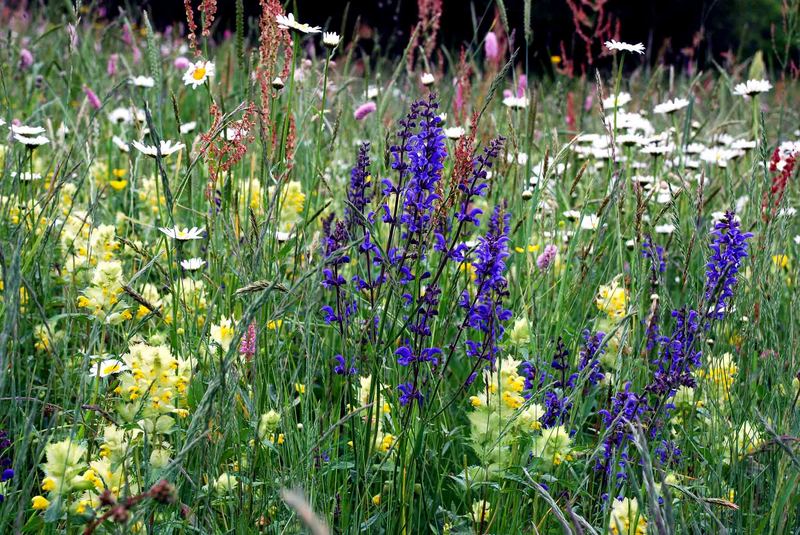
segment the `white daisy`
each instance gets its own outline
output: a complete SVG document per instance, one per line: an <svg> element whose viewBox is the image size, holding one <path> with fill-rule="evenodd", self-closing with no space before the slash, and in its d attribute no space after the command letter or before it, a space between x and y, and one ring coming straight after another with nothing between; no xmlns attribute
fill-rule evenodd
<svg viewBox="0 0 800 535"><path fill-rule="evenodd" d="M279 15L276 16L276 21L280 29L290 29L305 34L314 34L322 32L320 27L313 27L307 24L300 23L296 21L293 14L290 12L287 16Z"/></svg>
<svg viewBox="0 0 800 535"><path fill-rule="evenodd" d="M767 92L772 89L771 83L767 80L762 79L760 80L750 80L736 85L733 91L734 94L740 96L751 96L760 93Z"/></svg>
<svg viewBox="0 0 800 535"><path fill-rule="evenodd" d="M103 378L131 369L122 361L115 358L109 358L95 363L90 366L89 375L91 377L96 377Z"/></svg>
<svg viewBox="0 0 800 535"><path fill-rule="evenodd" d="M276 240L281 243L286 242L292 239L294 239L295 235L295 234L287 232L280 231L276 231L275 234Z"/></svg>
<svg viewBox="0 0 800 535"><path fill-rule="evenodd" d="M753 149L757 146L757 142L753 140L736 140L730 145L731 149L738 150L748 150Z"/></svg>
<svg viewBox="0 0 800 535"><path fill-rule="evenodd" d="M51 141L45 136L41 135L33 136L33 137L20 134L14 134L13 137L16 141L25 145L30 148L34 148L48 143Z"/></svg>
<svg viewBox="0 0 800 535"><path fill-rule="evenodd" d="M433 84L435 81L434 75L431 73L426 72L421 75L420 79L421 83L425 86L429 86Z"/></svg>
<svg viewBox="0 0 800 535"><path fill-rule="evenodd" d="M657 234L672 234L674 231L676 227L674 225L670 224L665 224L663 225L656 225L654 229Z"/></svg>
<svg viewBox="0 0 800 535"><path fill-rule="evenodd" d="M43 176L39 173L24 172L20 173L15 172L11 172L11 176L16 178L18 177L20 181L29 181L40 180Z"/></svg>
<svg viewBox="0 0 800 535"><path fill-rule="evenodd" d="M151 77L143 76L138 76L131 79L130 83L137 87L150 88L154 87L155 83L155 79Z"/></svg>
<svg viewBox="0 0 800 535"><path fill-rule="evenodd" d="M131 150L129 144L116 135L112 136L112 143L121 151L127 153Z"/></svg>
<svg viewBox="0 0 800 535"><path fill-rule="evenodd" d="M108 118L112 123L121 124L128 124L133 123L134 115L130 109L122 107L119 107L114 109L108 113Z"/></svg>
<svg viewBox="0 0 800 535"><path fill-rule="evenodd" d="M180 134L186 134L190 133L196 129L197 125L198 124L194 121L190 121L192 122L182 123L179 129Z"/></svg>
<svg viewBox="0 0 800 535"><path fill-rule="evenodd" d="M621 42L612 39L604 43L606 48L612 51L621 51L634 52L640 54L644 54L645 48L642 43L632 44Z"/></svg>
<svg viewBox="0 0 800 535"><path fill-rule="evenodd" d="M659 104L654 107L653 112L657 114L670 114L675 112L688 106L690 100L681 98L676 98Z"/></svg>
<svg viewBox="0 0 800 535"><path fill-rule="evenodd" d="M44 133L45 129L42 127L35 127L24 125L12 125L10 129L13 134L17 134L23 136L36 136Z"/></svg>
<svg viewBox="0 0 800 535"><path fill-rule="evenodd" d="M458 139L462 137L465 133L465 129L462 127L457 126L444 129L444 133L447 138L452 139Z"/></svg>
<svg viewBox="0 0 800 535"><path fill-rule="evenodd" d="M160 152L162 157L168 156L183 149L186 146L180 142L175 143L167 140L161 140L160 145ZM131 145L145 155L155 158L157 156L158 150L155 146L146 145L138 141L133 141Z"/></svg>
<svg viewBox="0 0 800 535"><path fill-rule="evenodd" d="M335 48L340 42L340 37L337 33L333 32L324 32L322 41L324 46L331 48Z"/></svg>
<svg viewBox="0 0 800 535"><path fill-rule="evenodd" d="M622 92L617 95L608 97L602 101L603 109L612 109L619 108L625 105L630 102L632 98L630 94L626 92Z"/></svg>
<svg viewBox="0 0 800 535"><path fill-rule="evenodd" d="M596 214L585 214L581 220L580 226L582 230L595 230L598 228L600 219Z"/></svg>
<svg viewBox="0 0 800 535"><path fill-rule="evenodd" d="M183 76L184 85L190 86L194 89L204 84L209 79L214 77L215 73L215 66L213 62L200 60L192 64L190 64Z"/></svg>
<svg viewBox="0 0 800 535"><path fill-rule="evenodd" d="M181 228L177 226L173 228L159 227L159 229L162 233L171 238L179 241L202 240L205 229L204 227L199 228L194 226L190 229L187 227Z"/></svg>
<svg viewBox="0 0 800 535"><path fill-rule="evenodd" d="M189 271L193 271L201 269L206 263L202 258L196 257L191 259L182 260L180 263L183 269Z"/></svg>
<svg viewBox="0 0 800 535"><path fill-rule="evenodd" d="M529 104L529 99L526 97L509 96L503 99L503 104L507 107L513 109L520 109L527 108Z"/></svg>

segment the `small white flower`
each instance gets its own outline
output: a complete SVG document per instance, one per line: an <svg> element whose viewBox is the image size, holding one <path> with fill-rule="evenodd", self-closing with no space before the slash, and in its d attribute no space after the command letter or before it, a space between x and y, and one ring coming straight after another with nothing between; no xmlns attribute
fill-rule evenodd
<svg viewBox="0 0 800 535"><path fill-rule="evenodd" d="M131 79L130 83L137 87L150 88L154 87L155 83L155 79L151 77L143 76L138 76Z"/></svg>
<svg viewBox="0 0 800 535"><path fill-rule="evenodd" d="M66 138L66 136L70 134L71 130L62 122L56 132L57 137L62 140Z"/></svg>
<svg viewBox="0 0 800 535"><path fill-rule="evenodd" d="M379 93L379 88L376 86L372 85L367 87L366 98L369 99L374 99L378 97Z"/></svg>
<svg viewBox="0 0 800 535"><path fill-rule="evenodd" d="M194 89L202 85L209 79L214 77L215 73L215 66L213 62L200 60L192 64L190 64L183 76L183 81L185 85L190 86Z"/></svg>
<svg viewBox="0 0 800 535"><path fill-rule="evenodd" d="M278 23L278 27L282 29L290 29L305 34L314 34L322 32L320 27L313 27L307 24L300 23L296 21L293 14L289 13L287 16L279 15L276 16L276 22Z"/></svg>
<svg viewBox="0 0 800 535"><path fill-rule="evenodd" d="M123 361L113 358L108 358L91 365L89 372L89 377L95 377L104 378L114 374L129 370L129 368Z"/></svg>
<svg viewBox="0 0 800 535"><path fill-rule="evenodd" d="M50 141L47 137L42 135L38 135L33 137L20 134L14 134L13 137L16 141L25 145L30 148L33 148L49 143Z"/></svg>
<svg viewBox="0 0 800 535"><path fill-rule="evenodd" d="M516 163L523 166L527 164L528 160L528 153L521 152L515 155L511 153L507 153L507 161L510 163Z"/></svg>
<svg viewBox="0 0 800 535"><path fill-rule="evenodd" d="M180 264L183 269L187 271L195 271L201 269L206 263L202 258L196 257L191 259L182 260Z"/></svg>
<svg viewBox="0 0 800 535"><path fill-rule="evenodd" d="M645 48L642 43L632 44L621 42L612 39L604 43L606 48L612 51L621 51L634 52L640 54L644 54Z"/></svg>
<svg viewBox="0 0 800 535"><path fill-rule="evenodd" d="M503 99L503 104L507 107L513 109L523 109L528 107L529 103L528 97L509 96Z"/></svg>
<svg viewBox="0 0 800 535"><path fill-rule="evenodd" d="M672 144L658 145L660 144L652 144L642 148L641 152L645 154L654 155L669 154L675 150L675 146Z"/></svg>
<svg viewBox="0 0 800 535"><path fill-rule="evenodd" d="M444 129L444 133L447 138L456 140L460 138L465 134L465 129L462 127L457 126Z"/></svg>
<svg viewBox="0 0 800 535"><path fill-rule="evenodd" d="M11 133L23 136L36 136L44 133L45 129L42 127L35 127L24 125L11 125Z"/></svg>
<svg viewBox="0 0 800 535"><path fill-rule="evenodd" d="M796 235L793 239L795 243L795 244L800 245L800 235Z"/></svg>
<svg viewBox="0 0 800 535"><path fill-rule="evenodd" d="M274 89L282 89L285 85L283 81L280 77L276 77L272 80L271 84Z"/></svg>
<svg viewBox="0 0 800 535"><path fill-rule="evenodd" d="M24 172L20 173L15 172L11 172L11 177L18 177L20 181L27 181L40 180L43 176L39 173Z"/></svg>
<svg viewBox="0 0 800 535"><path fill-rule="evenodd" d="M740 96L751 96L760 93L767 92L773 88L770 82L762 79L763 80L749 80L743 83L737 84L734 89L733 94Z"/></svg>
<svg viewBox="0 0 800 535"><path fill-rule="evenodd" d="M690 100L681 98L676 98L659 104L654 107L653 112L657 114L670 114L675 112L688 106Z"/></svg>
<svg viewBox="0 0 800 535"><path fill-rule="evenodd" d="M277 241L283 243L288 241L295 238L295 234L287 232L280 231L276 231L275 233L275 237Z"/></svg>
<svg viewBox="0 0 800 535"><path fill-rule="evenodd" d="M625 105L630 102L632 98L630 94L626 92L622 92L617 95L608 97L602 101L603 109L612 109L621 107Z"/></svg>
<svg viewBox="0 0 800 535"><path fill-rule="evenodd" d="M159 227L160 232L173 239L180 241L198 240L203 238L204 228L193 227L190 229L186 227L182 229L177 226L173 228Z"/></svg>
<svg viewBox="0 0 800 535"><path fill-rule="evenodd" d="M736 140L730 145L731 149L738 150L748 150L753 149L757 146L757 142L753 140L754 141L748 140Z"/></svg>
<svg viewBox="0 0 800 535"><path fill-rule="evenodd" d="M127 143L115 134L112 138L112 143L121 151L127 153L130 151L130 147L128 143Z"/></svg>
<svg viewBox="0 0 800 535"><path fill-rule="evenodd" d="M433 84L435 81L434 75L431 73L426 72L422 74L420 79L421 83L425 86L429 86Z"/></svg>
<svg viewBox="0 0 800 535"><path fill-rule="evenodd" d="M325 46L332 49L336 47L340 42L340 36L335 32L324 32L322 41Z"/></svg>
<svg viewBox="0 0 800 535"><path fill-rule="evenodd" d="M168 156L183 149L186 146L180 142L175 143L171 141L161 140L160 145L160 152L162 157ZM131 145L145 155L155 158L158 152L157 148L154 146L144 144L138 141L133 141Z"/></svg>
<svg viewBox="0 0 800 535"><path fill-rule="evenodd" d="M196 129L197 125L198 124L194 121L193 121L181 124L179 131L180 131L180 134L186 134L190 133Z"/></svg>
<svg viewBox="0 0 800 535"><path fill-rule="evenodd" d="M112 123L123 124L129 124L133 122L134 116L130 109L122 107L119 107L114 109L108 113L108 118Z"/></svg>
<svg viewBox="0 0 800 535"><path fill-rule="evenodd" d="M581 220L580 226L582 230L596 230L599 225L599 217L595 214L585 214Z"/></svg>
<svg viewBox="0 0 800 535"><path fill-rule="evenodd" d="M675 231L675 226L671 224L666 224L662 225L656 225L654 230L658 234L671 234Z"/></svg>

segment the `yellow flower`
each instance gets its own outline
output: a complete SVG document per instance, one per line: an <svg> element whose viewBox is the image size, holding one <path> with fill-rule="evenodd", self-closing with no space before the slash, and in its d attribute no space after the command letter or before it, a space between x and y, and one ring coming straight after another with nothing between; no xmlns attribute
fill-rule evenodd
<svg viewBox="0 0 800 535"><path fill-rule="evenodd" d="M120 191L124 189L127 185L127 180L111 180L110 179L109 184L115 191Z"/></svg>
<svg viewBox="0 0 800 535"><path fill-rule="evenodd" d="M33 509L37 510L41 510L49 508L50 503L48 499L40 495L38 495L32 498L32 505Z"/></svg>
<svg viewBox="0 0 800 535"><path fill-rule="evenodd" d="M789 257L784 254L780 254L776 255L773 255L772 258L773 263L777 268L781 269L785 269L789 267Z"/></svg>
<svg viewBox="0 0 800 535"><path fill-rule="evenodd" d="M552 64L557 64L561 63L562 59L561 56L557 55L552 55L550 58Z"/></svg>
<svg viewBox="0 0 800 535"><path fill-rule="evenodd" d="M215 325L210 328L210 334L214 342L218 344L223 351L228 351L234 337L235 327L230 318L223 317L218 325Z"/></svg>
<svg viewBox="0 0 800 535"><path fill-rule="evenodd" d="M619 275L613 279L609 285L601 285L595 300L597 308L602 312L606 313L610 320L619 320L623 318L627 312L628 300L628 290L620 286L619 281L622 275Z"/></svg>
<svg viewBox="0 0 800 535"><path fill-rule="evenodd" d="M630 499L626 498L622 500L615 500L612 507L611 515L609 525L609 532L615 535L646 535L647 529L647 520L643 513L639 511L638 503L636 498Z"/></svg>
<svg viewBox="0 0 800 535"><path fill-rule="evenodd" d="M377 506L380 505L381 501L381 494L377 494L373 496L371 500L373 504L373 505Z"/></svg>
<svg viewBox="0 0 800 535"><path fill-rule="evenodd" d="M294 383L294 388L297 393L301 395L305 394L306 390L306 388L305 384L301 383Z"/></svg>
<svg viewBox="0 0 800 535"><path fill-rule="evenodd" d="M281 319L277 319L279 320L269 320L267 323L267 328L270 330L275 330L279 329L282 325L283 320Z"/></svg>

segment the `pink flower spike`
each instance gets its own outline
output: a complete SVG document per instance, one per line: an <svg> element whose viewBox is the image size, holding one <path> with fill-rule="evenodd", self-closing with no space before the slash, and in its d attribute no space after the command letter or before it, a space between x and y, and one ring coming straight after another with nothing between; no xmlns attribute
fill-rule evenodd
<svg viewBox="0 0 800 535"><path fill-rule="evenodd" d="M362 120L372 113L376 111L376 103L370 101L360 105L355 111L354 114L354 118L358 121Z"/></svg>
<svg viewBox="0 0 800 535"><path fill-rule="evenodd" d="M102 103L97 94L92 91L88 86L84 85L83 88L89 103L96 111L102 108Z"/></svg>
<svg viewBox="0 0 800 535"><path fill-rule="evenodd" d="M118 54L110 54L107 64L107 72L108 76L113 76L117 73L117 68Z"/></svg>
<svg viewBox="0 0 800 535"><path fill-rule="evenodd" d="M497 35L493 32L488 32L485 39L484 44L484 49L487 59L494 62L498 59L499 55L499 45Z"/></svg>
<svg viewBox="0 0 800 535"><path fill-rule="evenodd" d="M517 93L517 97L520 98L524 97L526 93L528 82L527 77L524 73L519 76L518 82Z"/></svg>
<svg viewBox="0 0 800 535"><path fill-rule="evenodd" d="M558 250L556 246L552 244L548 244L544 249L543 253L537 258L536 262L537 266L540 271L546 271L550 266L555 259L557 254Z"/></svg>

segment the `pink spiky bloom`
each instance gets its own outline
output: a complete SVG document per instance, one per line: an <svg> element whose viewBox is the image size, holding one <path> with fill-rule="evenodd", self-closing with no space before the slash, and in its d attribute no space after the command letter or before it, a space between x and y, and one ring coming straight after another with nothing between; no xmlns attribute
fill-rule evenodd
<svg viewBox="0 0 800 535"><path fill-rule="evenodd" d="M108 76L113 76L116 74L117 70L118 54L110 54L107 64L107 72Z"/></svg>
<svg viewBox="0 0 800 535"><path fill-rule="evenodd" d="M517 93L517 97L521 98L525 96L527 88L528 82L527 76L525 74L521 74L518 80Z"/></svg>
<svg viewBox="0 0 800 535"><path fill-rule="evenodd" d="M498 38L495 32L490 31L487 34L484 41L484 51L487 59L492 62L497 62L499 58L499 45Z"/></svg>
<svg viewBox="0 0 800 535"><path fill-rule="evenodd" d="M556 246L552 244L548 244L544 249L543 253L539 255L536 261L537 266L540 271L546 271L554 261L556 257L558 250Z"/></svg>
<svg viewBox="0 0 800 535"><path fill-rule="evenodd" d="M83 89L85 93L87 100L92 107L96 110L102 109L102 103L97 94L92 91L92 89L85 85L84 85Z"/></svg>
<svg viewBox="0 0 800 535"><path fill-rule="evenodd" d="M365 103L358 106L354 113L354 118L358 121L362 120L372 113L376 111L376 104L371 101Z"/></svg>
<svg viewBox="0 0 800 535"><path fill-rule="evenodd" d="M590 111L592 108L593 102L593 98L592 94L588 94L585 99L584 104L584 111Z"/></svg>
<svg viewBox="0 0 800 535"><path fill-rule="evenodd" d="M248 360L254 356L256 351L256 327L255 322L251 322L248 327L246 332L243 337L240 344L240 353L248 358Z"/></svg>

